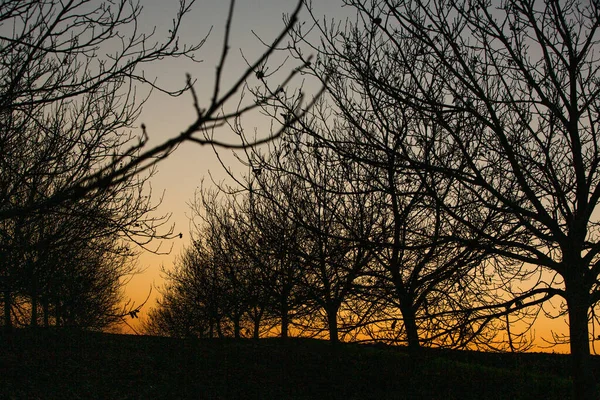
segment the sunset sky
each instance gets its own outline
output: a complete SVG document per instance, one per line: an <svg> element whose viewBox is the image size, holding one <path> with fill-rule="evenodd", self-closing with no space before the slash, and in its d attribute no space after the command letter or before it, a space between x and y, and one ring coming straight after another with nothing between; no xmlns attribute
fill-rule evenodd
<svg viewBox="0 0 600 400"><path fill-rule="evenodd" d="M161 250L172 249L169 255L156 255L146 252L141 255L139 262L144 272L134 277L127 286L127 296L138 304L145 299L151 287L163 285L160 273L161 265L170 268L183 247L189 243L189 202L203 179L208 184L211 175L217 182L227 178L211 148L186 142L169 158L159 164L158 173L151 179L153 198L158 199L164 193L163 201L159 209L160 214L172 213L171 222L175 224L175 232L182 232L184 238L162 243L156 242L154 246L161 245ZM197 43L211 32L197 58L204 61L198 64L184 59L164 60L145 68L146 76L155 76L159 85L171 89L180 88L185 82L187 72L197 81L195 88L202 106L208 103L215 80L215 71L222 49L229 2L214 0L197 0L190 13L184 20L179 43ZM283 15L292 12L297 4L297 0L238 0L235 5L230 42L230 51L224 72L224 86L241 75L246 65L241 53L251 62L266 49L252 32L267 42L274 39L284 27ZM150 138L149 147L184 131L196 118L190 93L176 99L155 91L144 107L138 123L145 124ZM179 5L179 0L139 0L143 8L140 20L142 29L149 31L156 25L157 39L167 34ZM319 14L330 17L348 14L347 8L341 8L342 0L321 0L315 8ZM243 119L244 129L268 133L268 120L249 116ZM219 152L234 168L239 165L232 156L230 150L223 150ZM141 312L146 313L153 304L158 292L153 288L152 298ZM219 137L226 137L227 129L218 132ZM296 65L290 63L288 71Z"/></svg>
<svg viewBox="0 0 600 400"><path fill-rule="evenodd" d="M175 232L183 234L184 238L162 243L154 243L155 247L161 244L161 250L172 248L169 255L157 255L146 252L141 255L139 265L144 271L132 279L126 287L126 296L138 304L145 299L150 288L154 288L150 300L140 315L143 319L160 293L155 289L163 284L160 271L162 265L169 269L185 245L189 244L189 204L202 180L210 184L210 176L218 182L228 178L210 148L184 142L171 157L159 164L157 174L151 180L153 196L156 200L164 193L163 201L159 209L160 214L172 213L171 221L175 226ZM206 105L212 92L216 66L222 50L229 1L198 0L184 20L179 43L196 43L211 32L198 57L203 63L195 63L185 60L164 60L145 69L147 76L156 76L158 84L169 89L181 87L185 82L186 72L198 81L195 86L201 103ZM268 43L283 29L283 14L291 12L297 4L297 0L237 0L235 8L231 36L229 56L224 73L224 86L244 72L245 66L240 50L250 62L260 55L265 49L253 32ZM154 93L145 106L138 122L146 124L151 146L178 134L194 122L195 116L191 95L185 94L179 98L171 98L160 93ZM166 35L178 7L179 0L142 0L141 28L148 32L156 25L157 38ZM353 11L342 7L342 0L321 0L315 4L315 14L338 18L354 15ZM550 327L566 334L565 317L550 323L545 319L536 325L535 337L542 344L541 338L551 339ZM268 133L268 120L249 116L243 119L244 130ZM244 171L232 156L230 150L221 150L220 153L240 175ZM226 130L218 133L222 138L227 136ZM566 347L557 347L555 351L567 351ZM291 62L287 71L296 66Z"/></svg>

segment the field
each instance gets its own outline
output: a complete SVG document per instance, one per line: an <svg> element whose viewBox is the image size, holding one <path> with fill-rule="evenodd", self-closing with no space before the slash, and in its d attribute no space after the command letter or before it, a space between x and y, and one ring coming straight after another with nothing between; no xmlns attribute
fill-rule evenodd
<svg viewBox="0 0 600 400"><path fill-rule="evenodd" d="M552 354L498 354L458 351L427 350L417 357L408 355L403 348L381 346L349 344L331 345L327 342L308 339L292 339L285 341L279 339L245 340L192 340L79 332L39 332L23 331L0 337L0 399L345 399L570 399L569 356ZM600 372L600 360L594 359L596 372Z"/></svg>

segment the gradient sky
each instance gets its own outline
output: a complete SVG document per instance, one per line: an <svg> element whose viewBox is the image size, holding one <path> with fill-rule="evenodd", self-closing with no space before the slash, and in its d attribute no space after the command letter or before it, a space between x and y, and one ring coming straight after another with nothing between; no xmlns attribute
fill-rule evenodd
<svg viewBox="0 0 600 400"><path fill-rule="evenodd" d="M171 222L175 224L175 233L182 232L184 238L162 243L162 250L172 249L169 255L142 254L139 263L144 272L135 276L126 287L126 296L138 304L145 299L151 287L160 286L164 283L160 274L161 264L170 269L176 257L189 242L189 221L190 211L187 203L191 201L202 180L210 182L209 173L217 182L227 178L211 148L186 142L170 157L159 164L157 173L151 180L153 197L157 199L164 193L163 201L158 211L163 214L172 213ZM184 84L186 73L190 73L198 81L195 87L202 104L207 104L215 79L215 70L222 48L229 2L225 0L197 0L191 12L184 20L179 43L196 43L206 36L212 27L212 32L197 57L204 62L197 64L182 59L161 61L144 69L147 75L156 77L159 85L171 89L179 88ZM235 8L230 43L230 51L224 74L224 84L236 78L244 71L245 63L240 54L242 50L247 60L252 61L264 51L264 47L252 32L269 42L283 29L283 15L292 11L297 4L297 0L237 0ZM149 146L154 145L185 130L196 119L191 97L188 93L178 98L171 98L160 93L154 93L144 107L139 122L145 124L150 137ZM167 34L178 7L179 0L139 0L143 8L140 27L147 32L156 27L157 37ZM315 14L338 18L356 15L348 8L342 8L342 0L320 0L314 4ZM550 339L550 328L566 333L565 318L551 321L542 318L536 326L535 335L538 343L543 344L540 338ZM244 129L268 132L268 121L250 116L243 120ZM151 298L140 314L142 319L155 302L159 292L154 288ZM236 163L229 150L223 150L219 153L236 168ZM567 347L561 346L554 351L567 351ZM243 172L238 163L237 171ZM225 136L227 132L218 132Z"/></svg>
<svg viewBox="0 0 600 400"><path fill-rule="evenodd" d="M202 180L210 182L209 173L217 182L227 178L210 147L185 142L171 157L159 164L157 173L151 180L153 198L158 199L164 193L163 201L158 210L160 214L172 213L171 222L175 224L175 232L183 232L183 238L160 244L162 250L172 249L169 255L142 254L139 263L144 272L135 276L126 287L126 295L138 304L145 299L151 287L163 284L160 273L161 264L170 269L175 258L189 242L189 203ZM201 104L207 104L215 81L215 71L222 49L229 2L225 0L197 0L190 13L184 19L179 43L197 43L211 32L205 44L196 56L203 63L195 63L184 59L164 60L144 68L146 75L156 77L158 85L170 89L182 88L188 72L197 82L195 86ZM230 42L230 50L224 73L224 86L242 74L246 65L240 52L251 62L266 49L252 32L267 42L274 39L284 27L283 15L292 12L297 4L297 0L237 0L235 5ZM190 93L177 98L172 98L159 92L154 92L144 107L138 123L145 123L149 137L149 146L153 146L170 137L177 135L195 121L195 113ZM140 28L147 32L156 27L157 38L166 36L179 6L179 0L139 0L143 8L140 20ZM341 8L342 0L322 0L314 7L319 15L338 16L347 11ZM243 120L245 129L268 132L268 121L251 116ZM235 167L236 163L229 150L223 150L219 153ZM154 289L151 299L141 312L145 314L153 304L158 292ZM217 133L223 137L228 134L225 130ZM289 71L296 64L290 64Z"/></svg>

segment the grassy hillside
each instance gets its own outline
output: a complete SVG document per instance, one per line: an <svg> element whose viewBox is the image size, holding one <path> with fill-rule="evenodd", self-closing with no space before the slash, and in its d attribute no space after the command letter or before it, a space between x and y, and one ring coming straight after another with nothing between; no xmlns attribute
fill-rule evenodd
<svg viewBox="0 0 600 400"><path fill-rule="evenodd" d="M526 399L566 399L570 397L567 355L527 354L522 355L430 350L417 357L411 357L399 348L345 344L335 347L318 340L294 339L284 342L278 339L250 340L181 340L165 338L87 333L18 332L10 336L0 336L0 398L13 399L286 399Z"/></svg>

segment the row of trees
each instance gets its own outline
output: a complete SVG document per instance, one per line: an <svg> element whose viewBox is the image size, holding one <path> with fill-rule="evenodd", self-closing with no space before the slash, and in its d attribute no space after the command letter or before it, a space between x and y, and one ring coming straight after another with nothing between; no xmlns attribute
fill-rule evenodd
<svg viewBox="0 0 600 400"><path fill-rule="evenodd" d="M116 170L113 160L120 158L121 165L133 162L139 150L131 151L138 139L132 132L145 100L136 99L136 80L145 83L140 71L141 65L162 57L191 56L199 47L176 49L176 35L153 47L146 46L139 33L124 35L140 15L140 5L123 1L115 3L15 1L4 1L0 6L0 51L2 80L0 84L0 151L3 155L0 166L0 286L4 313L3 325L62 325L103 328L117 321L127 311L122 308L124 280L136 271L134 243L145 246L154 238L169 238L173 232L165 225L166 217L151 216L158 203L151 196L147 183L153 171L144 176L129 175L113 181L110 177ZM85 190L73 189L81 182L98 173L104 180ZM187 6L183 3L175 24L179 24Z"/></svg>
<svg viewBox="0 0 600 400"><path fill-rule="evenodd" d="M575 398L595 398L595 381L590 365L590 327L594 328L600 274L597 207L600 196L598 116L598 33L600 10L597 2L508 0L497 4L489 0L433 1L405 0L343 1L357 11L356 19L338 22L312 16L312 26L295 28L286 50L308 66L306 74L327 86L321 105L298 118L297 93L283 92L266 78L254 94L261 100L270 99L264 111L281 122L292 121L285 137L266 153L249 153L246 161L255 174L239 181L249 194L240 207L224 206L224 215L237 230L248 225L244 238L252 238L258 223L250 224L253 207L265 207L277 223L265 230L272 233L291 224L294 229L257 248L275 248L294 236L297 249L286 253L288 265L305 285L302 310L316 302L329 324L356 311L360 322L386 320L376 313L387 313L391 325L401 319L403 336L411 348L430 339L437 344L453 343L450 333L459 330L462 342L484 337L503 321L539 313L538 305L557 297L562 303L553 316L568 315ZM237 242L224 235L219 239L232 246ZM318 55L312 60L306 59L307 48ZM269 205L255 206L258 196Z"/></svg>
<svg viewBox="0 0 600 400"><path fill-rule="evenodd" d="M375 155L368 164L350 163L335 150L325 147L298 124L265 152L247 152L249 173L239 182L245 189L221 187L221 191L200 190L191 205L196 223L193 245L185 250L172 270L165 270L167 281L159 306L151 311L146 328L148 333L181 337L258 337L277 333L286 338L292 328L296 335L327 337L333 342L340 340L382 340L394 343L406 343L415 350L422 346L478 347L486 349L523 350L531 344L523 334L524 326L507 341L507 317L523 320L527 315L521 300L509 297L502 281L493 272L495 260L487 252L444 239L446 234L457 227L409 171L401 171Z"/></svg>
<svg viewBox="0 0 600 400"><path fill-rule="evenodd" d="M194 62L205 38L192 45L179 40L179 34L184 17L190 12L194 0L180 0L170 24L163 29L145 29L140 25L141 5L134 1L67 1L7 0L0 3L0 192L0 300L4 314L1 322L7 329L14 325L64 325L103 329L128 314L134 315L138 308L124 300L122 289L129 276L136 271L135 258L140 249L161 251L153 240L177 238L168 222L168 215L155 215L161 199L153 198L148 183L158 162L171 154L180 143L187 141L228 145L213 137L214 129L260 105L255 103L226 112L226 105L242 87L246 78L254 73L252 66L241 72L239 81L224 85L221 75L228 54L233 2L225 26L225 41L215 77L213 96L204 109L197 102L191 76L180 88L166 88L144 72L144 66L165 59L179 58ZM152 148L146 148L148 138L143 124L140 135L137 119L151 91L159 91L175 96L190 92L197 117L185 131ZM273 50L269 48L256 62L263 62ZM285 36L288 26L275 41L275 45Z"/></svg>

